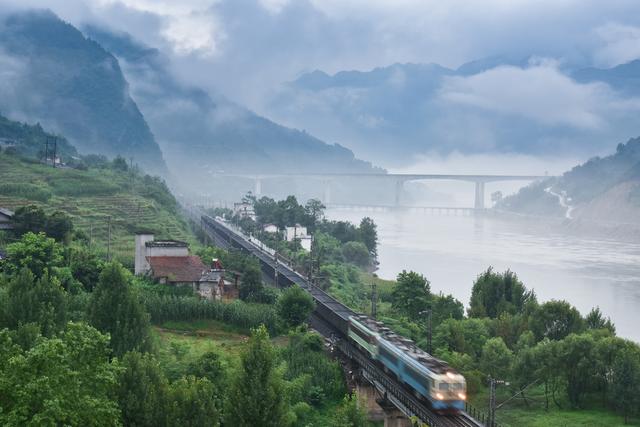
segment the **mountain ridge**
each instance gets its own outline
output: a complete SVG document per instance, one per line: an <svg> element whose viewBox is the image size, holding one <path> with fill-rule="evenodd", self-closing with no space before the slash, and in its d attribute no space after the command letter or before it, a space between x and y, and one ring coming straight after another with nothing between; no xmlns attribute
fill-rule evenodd
<svg viewBox="0 0 640 427"><path fill-rule="evenodd" d="M48 128L63 133L82 153L98 153L113 157L117 155L134 158L136 162L151 172L165 174L166 166L161 152L148 125L129 93L129 89L116 58L94 41L86 39L77 29L48 10L30 10L9 15L4 18L4 30L0 35L0 47L16 68L4 87L13 87L14 93L5 90L4 101L0 101L0 108L11 117L30 122L39 121Z"/></svg>

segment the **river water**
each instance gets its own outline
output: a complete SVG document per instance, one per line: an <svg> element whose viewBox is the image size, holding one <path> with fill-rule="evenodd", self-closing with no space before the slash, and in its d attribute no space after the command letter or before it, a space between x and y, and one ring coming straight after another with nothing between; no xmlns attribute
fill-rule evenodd
<svg viewBox="0 0 640 427"><path fill-rule="evenodd" d="M491 265L498 271L510 269L516 273L529 289L534 289L540 302L552 299L566 299L584 314L596 305L615 322L618 335L640 342L640 243L629 243L568 235L545 226L492 217L430 214L404 211L370 212L355 210L328 209L327 218L359 222L364 215L373 218L378 226L379 242L379 277L392 280L403 269L416 271L426 276L431 283L432 291L452 294L467 306L475 277Z"/></svg>

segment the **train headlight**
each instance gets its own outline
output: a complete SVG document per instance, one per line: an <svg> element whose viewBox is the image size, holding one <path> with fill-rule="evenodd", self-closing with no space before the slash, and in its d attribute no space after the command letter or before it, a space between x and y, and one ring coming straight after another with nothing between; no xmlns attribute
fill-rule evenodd
<svg viewBox="0 0 640 427"><path fill-rule="evenodd" d="M440 393L436 393L436 398L439 400L443 400L444 398L444 396Z"/></svg>
<svg viewBox="0 0 640 427"><path fill-rule="evenodd" d="M458 396L461 400L465 400L466 399L466 395L463 393L458 393Z"/></svg>

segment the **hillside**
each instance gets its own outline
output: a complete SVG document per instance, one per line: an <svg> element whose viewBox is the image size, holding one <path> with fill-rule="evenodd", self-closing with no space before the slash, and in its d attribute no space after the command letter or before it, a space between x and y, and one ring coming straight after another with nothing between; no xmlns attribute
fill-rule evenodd
<svg viewBox="0 0 640 427"><path fill-rule="evenodd" d="M270 172L286 170L290 172L371 172L375 170L370 163L357 159L351 151L338 144L328 144L303 131L287 128L258 115L218 94L211 94L199 88L183 84L171 74L168 59L157 50L143 45L127 34L116 34L104 29L86 26L83 31L118 57L132 89L132 93L157 137L169 166L176 177L193 185L202 185L202 173L221 172Z"/></svg>
<svg viewBox="0 0 640 427"><path fill-rule="evenodd" d="M27 157L44 159L47 142L53 144L54 138L57 146L56 151L56 155L66 161L70 160L78 155L76 148L67 141L64 137L45 132L40 124L32 125L22 123L10 120L0 114L0 146L14 150L19 154Z"/></svg>
<svg viewBox="0 0 640 427"><path fill-rule="evenodd" d="M0 207L12 209L31 204L42 206L46 211L61 210L70 215L76 228L83 231L98 251L104 255L108 245L109 223L111 224L111 248L113 257L126 265L132 265L134 254L134 233L139 230L150 230L162 237L195 242L189 228L179 215L176 201L160 179L133 171L114 168L111 163L84 171L65 168L54 168L4 153L0 153Z"/></svg>
<svg viewBox="0 0 640 427"><path fill-rule="evenodd" d="M129 89L116 58L95 42L87 39L77 29L61 20L50 11L33 11L9 15L3 19L0 35L0 48L2 52L3 82L1 86L0 109L9 118L41 123L44 127L63 134L83 153L97 153L112 157L119 154L127 158L131 157L146 170L155 173L166 173L166 167L160 150L148 125L129 93Z"/></svg>
<svg viewBox="0 0 640 427"><path fill-rule="evenodd" d="M551 178L524 188L515 195L507 197L496 205L497 209L524 214L562 217L580 221L597 221L605 223L621 223L640 224L640 138L634 138L623 144L619 144L615 153L602 158L596 157L581 165L575 167L558 178Z"/></svg>

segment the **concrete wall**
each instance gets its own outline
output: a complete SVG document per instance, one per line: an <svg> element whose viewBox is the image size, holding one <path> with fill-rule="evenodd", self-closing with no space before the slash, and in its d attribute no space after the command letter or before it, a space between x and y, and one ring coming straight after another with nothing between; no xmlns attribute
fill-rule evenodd
<svg viewBox="0 0 640 427"><path fill-rule="evenodd" d="M149 271L150 267L145 257L147 256L146 251L146 243L154 240L154 234L136 234L135 239L135 266L134 271L136 275L145 274Z"/></svg>
<svg viewBox="0 0 640 427"><path fill-rule="evenodd" d="M146 256L166 256L175 257L188 256L189 252L188 247L146 247Z"/></svg>

